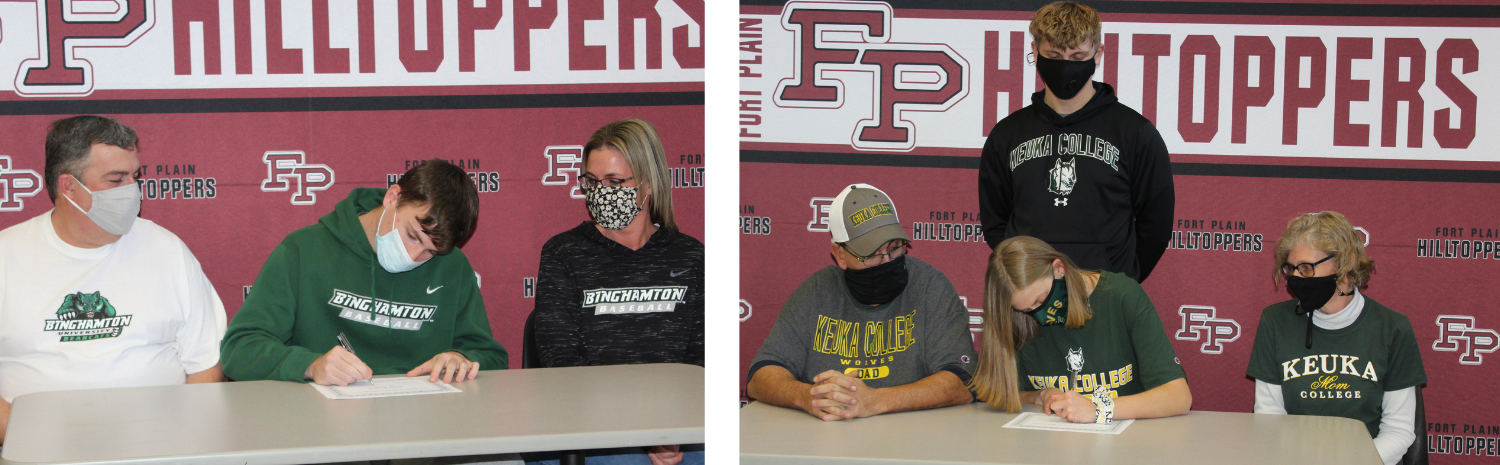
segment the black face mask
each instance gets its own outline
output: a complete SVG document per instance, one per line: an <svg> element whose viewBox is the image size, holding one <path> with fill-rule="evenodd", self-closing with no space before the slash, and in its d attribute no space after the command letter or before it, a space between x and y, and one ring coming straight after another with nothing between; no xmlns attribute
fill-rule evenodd
<svg viewBox="0 0 1500 465"><path fill-rule="evenodd" d="M1287 278L1287 288L1297 299L1299 303L1294 312L1298 315L1306 314L1308 318L1305 346L1310 350L1312 339L1312 313L1321 308L1328 302L1337 290L1337 283L1338 279L1336 275L1308 278L1291 275Z"/></svg>
<svg viewBox="0 0 1500 465"><path fill-rule="evenodd" d="M1299 300L1300 308L1298 312L1311 312L1323 307L1331 298L1337 290L1337 275L1331 275L1320 277L1307 278L1296 276L1287 276L1287 288Z"/></svg>
<svg viewBox="0 0 1500 465"><path fill-rule="evenodd" d="M1056 97L1065 100L1073 98L1087 85L1091 85L1091 76L1095 73L1096 66L1093 58L1083 61L1060 60L1047 58L1036 54L1036 65L1037 71L1046 85Z"/></svg>
<svg viewBox="0 0 1500 465"><path fill-rule="evenodd" d="M883 264L863 269L844 269L844 279L847 287L855 299L864 305L880 305L888 303L893 300L903 292L908 282L908 274L905 265L905 255Z"/></svg>

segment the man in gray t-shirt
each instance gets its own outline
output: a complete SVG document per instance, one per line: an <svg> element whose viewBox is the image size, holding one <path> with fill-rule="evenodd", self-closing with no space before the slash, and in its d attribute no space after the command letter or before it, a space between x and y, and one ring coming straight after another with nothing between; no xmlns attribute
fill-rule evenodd
<svg viewBox="0 0 1500 465"><path fill-rule="evenodd" d="M847 186L834 202L830 214L833 243L830 251L836 263L813 274L788 299L749 369L748 396L770 404L803 410L828 422L892 412L927 409L972 402L972 394L965 388L976 356L969 333L967 311L948 278L929 264L905 254L910 241L900 224L892 201L882 191L864 183Z"/></svg>

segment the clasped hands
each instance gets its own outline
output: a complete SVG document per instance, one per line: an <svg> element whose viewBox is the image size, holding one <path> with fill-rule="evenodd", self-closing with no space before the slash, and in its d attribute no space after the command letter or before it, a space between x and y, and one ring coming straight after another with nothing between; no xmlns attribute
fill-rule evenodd
<svg viewBox="0 0 1500 465"><path fill-rule="evenodd" d="M825 421L832 421L873 416L879 413L880 390L869 387L858 377L834 370L830 370L819 374L813 380L813 385L809 390L810 398L802 408L808 413Z"/></svg>

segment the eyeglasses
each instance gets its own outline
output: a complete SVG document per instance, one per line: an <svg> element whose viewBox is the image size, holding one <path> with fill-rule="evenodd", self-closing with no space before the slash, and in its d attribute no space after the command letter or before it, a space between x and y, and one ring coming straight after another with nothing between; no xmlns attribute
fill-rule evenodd
<svg viewBox="0 0 1500 465"><path fill-rule="evenodd" d="M590 189L598 187L601 185L606 185L610 187L621 187L624 183L634 179L634 176L621 179L612 178L606 179L600 179L596 178L591 175L585 175L580 178L582 183L585 188Z"/></svg>
<svg viewBox="0 0 1500 465"><path fill-rule="evenodd" d="M903 256L906 250L910 246L909 242L900 240L894 240L887 243L870 255L862 257L847 247L847 245L842 245L844 249L857 258L863 263L874 260L876 258L883 257L885 263Z"/></svg>
<svg viewBox="0 0 1500 465"><path fill-rule="evenodd" d="M1284 263L1280 270L1283 277L1288 277L1295 271L1299 273L1299 276L1306 277L1312 277L1316 266L1334 257L1334 254L1331 254L1326 257L1313 263L1305 263L1294 265L1290 263Z"/></svg>

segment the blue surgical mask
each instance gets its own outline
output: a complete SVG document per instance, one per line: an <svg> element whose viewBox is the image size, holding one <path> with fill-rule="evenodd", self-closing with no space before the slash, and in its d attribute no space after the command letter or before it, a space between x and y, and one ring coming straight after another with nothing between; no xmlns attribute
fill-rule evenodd
<svg viewBox="0 0 1500 465"><path fill-rule="evenodd" d="M400 239L400 235L395 226L395 217L394 212L391 232L377 237L376 249L378 261L387 272L394 273L400 273L412 270L426 262L417 262L412 259ZM382 223L385 210L395 210L392 208L386 208L377 222L378 225Z"/></svg>

